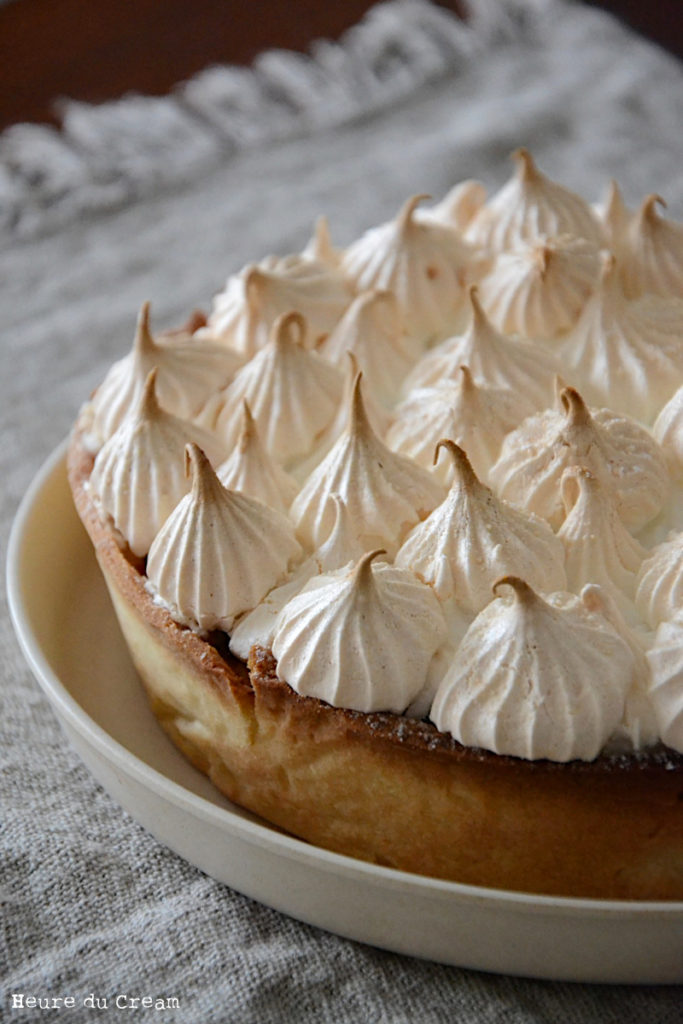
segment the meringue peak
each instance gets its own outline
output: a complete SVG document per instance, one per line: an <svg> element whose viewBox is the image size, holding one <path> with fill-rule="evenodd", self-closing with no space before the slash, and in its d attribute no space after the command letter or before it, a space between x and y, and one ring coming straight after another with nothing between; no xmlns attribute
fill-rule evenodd
<svg viewBox="0 0 683 1024"><path fill-rule="evenodd" d="M409 197L404 203L399 212L397 219L397 229L400 234L408 231L414 226L419 226L419 222L415 222L414 213L421 202L430 200L432 197L426 193L420 193Z"/></svg>
<svg viewBox="0 0 683 1024"><path fill-rule="evenodd" d="M530 182L544 179L544 177L538 169L536 164L530 152L524 147L518 147L512 154L512 160L517 164L517 175L520 180L526 182Z"/></svg>
<svg viewBox="0 0 683 1024"><path fill-rule="evenodd" d="M651 193L644 198L636 214L636 220L641 225L657 226L663 219L659 214L657 207L660 206L666 210L667 204L664 198L660 195L655 193Z"/></svg>
<svg viewBox="0 0 683 1024"><path fill-rule="evenodd" d="M574 386L565 386L559 392L558 396L561 409L564 413L567 428L590 428L594 426L593 418L587 404Z"/></svg>
<svg viewBox="0 0 683 1024"><path fill-rule="evenodd" d="M316 218L314 225L313 233L303 252L304 256L312 260L331 266L337 266L339 256L333 245L327 216L321 215Z"/></svg>
<svg viewBox="0 0 683 1024"><path fill-rule="evenodd" d="M464 486L480 484L479 480L464 449L452 440L447 438L442 438L436 443L433 459L433 465L437 464L442 449L446 450L450 454L455 470L455 474L454 481L459 479Z"/></svg>
<svg viewBox="0 0 683 1024"><path fill-rule="evenodd" d="M185 447L185 475L191 478L192 484L191 492L194 501L204 501L209 499L215 489L220 483L207 456L200 446L193 442L188 442Z"/></svg>
<svg viewBox="0 0 683 1024"><path fill-rule="evenodd" d="M135 413L136 419L153 419L159 416L162 411L156 393L156 381L159 369L155 366L150 370L145 379L140 395Z"/></svg>
<svg viewBox="0 0 683 1024"><path fill-rule="evenodd" d="M157 349L150 327L150 311L151 305L148 299L143 304L139 313L136 326L136 332L134 342L134 351L138 357L141 357L143 361L147 358L153 357Z"/></svg>
<svg viewBox="0 0 683 1024"><path fill-rule="evenodd" d="M353 438L363 438L369 435L373 438L377 438L368 417L361 388L363 374L362 370L357 370L351 389L350 404L350 409L347 426L347 431ZM351 359L355 361L353 354L349 353Z"/></svg>
<svg viewBox="0 0 683 1024"><path fill-rule="evenodd" d="M246 268L244 282L244 290L247 308L248 312L257 316L261 306L265 291L268 285L268 278L266 273L263 269L256 265L250 265Z"/></svg>
<svg viewBox="0 0 683 1024"><path fill-rule="evenodd" d="M519 576L511 575L506 575L497 579L493 584L491 589L494 597L499 597L498 591L501 587L506 586L511 588L514 600L519 604L520 608L536 606L540 604L546 607L550 607L530 585Z"/></svg>
<svg viewBox="0 0 683 1024"><path fill-rule="evenodd" d="M276 350L284 350L290 346L304 347L306 328L304 317L299 313L293 311L282 315L277 318L272 328L271 336Z"/></svg>
<svg viewBox="0 0 683 1024"><path fill-rule="evenodd" d="M372 563L378 556L387 554L386 549L382 548L377 548L362 555L354 567L351 574L355 585L359 588L364 588L373 585ZM340 497L336 494L334 497Z"/></svg>

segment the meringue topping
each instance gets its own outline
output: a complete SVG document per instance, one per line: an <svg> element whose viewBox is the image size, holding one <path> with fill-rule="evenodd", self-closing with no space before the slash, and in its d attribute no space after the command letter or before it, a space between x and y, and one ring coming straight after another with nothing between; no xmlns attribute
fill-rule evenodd
<svg viewBox="0 0 683 1024"><path fill-rule="evenodd" d="M596 206L595 212L602 224L606 242L613 253L620 255L622 251L633 215L624 202L621 191L616 181L611 179L604 201Z"/></svg>
<svg viewBox="0 0 683 1024"><path fill-rule="evenodd" d="M313 233L302 253L302 257L318 264L337 269L341 260L341 252L333 247L328 222L326 217L322 215L316 219Z"/></svg>
<svg viewBox="0 0 683 1024"><path fill-rule="evenodd" d="M451 440L440 440L433 457L436 462L442 448L448 451L454 468L453 481L446 499L424 521L413 528L396 555L395 564L412 570L418 578L429 584L444 603L453 599L460 609L473 614L479 612L491 599L491 586L499 576L524 571L532 585L538 589L565 590L564 553L562 545L544 521L526 514L504 503L477 479L466 453Z"/></svg>
<svg viewBox="0 0 683 1024"><path fill-rule="evenodd" d="M416 205L427 196L417 195L406 202L395 220L370 230L347 249L342 260L342 268L359 290L382 289L394 292L402 309L409 334L420 342L439 336L456 326L468 285L481 274L477 253L455 230L432 220L426 221L415 216Z"/></svg>
<svg viewBox="0 0 683 1024"><path fill-rule="evenodd" d="M234 654L246 661L253 646L271 647L276 619L283 608L314 576L335 571L356 562L366 552L360 540L357 524L353 520L343 499L337 494L331 494L335 515L335 522L329 537L303 564L297 567L286 582L269 592L259 605L240 620L231 632L230 649Z"/></svg>
<svg viewBox="0 0 683 1024"><path fill-rule="evenodd" d="M320 464L312 471L289 510L300 539L311 551L319 546L332 530L334 518L333 492L341 495L357 523L362 542L366 550L381 545L392 554L410 528L429 513L443 498L443 489L428 472L407 459L390 451L375 434L368 419L361 393L362 374L358 374L353 389L350 414L347 428Z"/></svg>
<svg viewBox="0 0 683 1024"><path fill-rule="evenodd" d="M676 479L683 480L683 385L681 385L672 397L661 410L653 426L653 434L661 446L670 472Z"/></svg>
<svg viewBox="0 0 683 1024"><path fill-rule="evenodd" d="M649 694L651 683L651 671L647 657L648 639L643 633L631 627L622 615L613 597L598 584L587 584L581 591L581 600L588 610L603 615L629 648L633 659L633 673L630 686L626 693L623 717L609 741L609 748L618 750L626 745L626 749L642 750L655 744L659 738L658 724Z"/></svg>
<svg viewBox="0 0 683 1024"><path fill-rule="evenodd" d="M295 254L280 258L270 256L256 265L249 265L228 280L224 291L215 296L207 325L198 332L198 336L224 343L248 359L268 343L272 326L279 317L292 311L298 312L306 319L309 348L324 339L343 314L351 298L351 290L340 272L323 262Z"/></svg>
<svg viewBox="0 0 683 1024"><path fill-rule="evenodd" d="M584 585L590 582L598 584L613 597L623 614L632 619L634 612L633 599L635 595L636 576L646 552L637 540L628 533L618 514L612 491L587 469L581 466L570 466L562 473L560 490L566 513L566 517L557 535L565 546L568 589L578 593Z"/></svg>
<svg viewBox="0 0 683 1024"><path fill-rule="evenodd" d="M460 232L464 232L486 201L486 190L481 182L474 180L465 180L453 186L440 202L429 208L416 210L416 218L425 222L434 221L454 228Z"/></svg>
<svg viewBox="0 0 683 1024"><path fill-rule="evenodd" d="M291 562L300 557L301 550L294 537L292 525L284 515L244 495L224 488L201 449L191 443L186 449L186 469L192 469L192 488L171 513L152 543L147 562L148 588L178 622L203 631L218 629L230 630L236 617L256 605L273 586L284 577Z"/></svg>
<svg viewBox="0 0 683 1024"><path fill-rule="evenodd" d="M561 185L551 180L539 171L527 149L519 148L512 155L517 166L515 174L479 211L470 225L466 236L478 244L495 251L508 250L522 243L533 242L543 236L555 236L563 234L587 239L598 245L602 244L602 233L599 221L587 202L583 198Z"/></svg>
<svg viewBox="0 0 683 1024"><path fill-rule="evenodd" d="M373 551L364 555L354 567L316 577L284 607L276 622L272 648L278 663L277 675L302 695L314 697L333 705L365 712L388 711L401 714L424 685L430 660L446 633L445 622L438 602L432 591L406 570L372 562L379 552Z"/></svg>
<svg viewBox="0 0 683 1024"><path fill-rule="evenodd" d="M658 214L657 205L667 206L660 196L652 194L646 197L636 215L632 218L627 235L622 273L625 291L631 298L650 292L663 296L683 297L683 223L672 221Z"/></svg>
<svg viewBox="0 0 683 1024"><path fill-rule="evenodd" d="M229 457L217 470L217 475L224 486L228 489L238 491L271 507L285 513L291 504L298 490L297 483L267 452L263 446L246 398L243 402L242 428L237 444Z"/></svg>
<svg viewBox="0 0 683 1024"><path fill-rule="evenodd" d="M468 366L476 380L494 386L510 389L527 407L527 414L547 407L553 400L555 379L560 369L558 361L547 349L526 340L507 336L496 330L487 317L481 305L476 287L471 287L469 294L471 317L469 325L464 333L447 339L423 357L406 379L404 388L431 387L444 380L453 379L458 375L461 366Z"/></svg>
<svg viewBox="0 0 683 1024"><path fill-rule="evenodd" d="M676 621L662 623L657 630L654 646L647 652L652 672L652 683L650 691L650 699L653 705L662 741L674 750L683 753L683 619L679 617Z"/></svg>
<svg viewBox="0 0 683 1024"><path fill-rule="evenodd" d="M656 547L642 563L637 582L636 605L641 615L654 630L659 623L683 614L683 533L677 533Z"/></svg>
<svg viewBox="0 0 683 1024"><path fill-rule="evenodd" d="M396 408L394 420L386 435L387 444L394 450L406 455L426 468L432 465L434 446L441 437L451 438L465 448L477 474L484 479L498 456L504 437L524 419L529 411L527 404L512 391L476 383L469 369L461 365L457 378L429 388L419 388L410 393L407 399ZM441 464L437 468L437 477L445 483L451 479L451 466Z"/></svg>
<svg viewBox="0 0 683 1024"><path fill-rule="evenodd" d="M493 323L504 333L518 333L530 339L551 340L573 326L586 302L598 284L600 265L598 249L593 242L565 235L521 244L514 250L503 252L498 256L491 271L479 286L482 303Z"/></svg>
<svg viewBox="0 0 683 1024"><path fill-rule="evenodd" d="M633 302L626 300L620 288L615 260L611 255L605 262L600 289L589 298L577 323L566 337L560 351L567 366L577 371L590 400L628 414L650 424L683 377L683 299L666 299L651 294Z"/></svg>
<svg viewBox="0 0 683 1024"><path fill-rule="evenodd" d="M595 759L622 719L626 693L633 675L633 658L627 645L603 616L593 613L574 595L558 593L545 600L522 580L508 575L494 584L494 595L506 584L512 593L497 597L474 619L438 689L430 714L437 727L465 745L533 760L545 758L560 762Z"/></svg>
<svg viewBox="0 0 683 1024"><path fill-rule="evenodd" d="M386 291L370 290L362 293L353 301L342 318L319 349L320 353L334 365L341 366L347 351L353 353L369 389L387 406L391 406L397 398L401 383L414 362L413 354L409 350L403 330L403 314L393 293Z"/></svg>
<svg viewBox="0 0 683 1024"><path fill-rule="evenodd" d="M133 348L126 356L114 363L93 397L93 422L94 430L101 443L107 440L119 426L124 417L138 401L146 379L152 368L157 367L156 388L157 398L163 408L183 419L192 419L209 395L229 382L241 364L239 357L219 346L185 337L162 336L155 342L150 330L150 303L145 302L139 315Z"/></svg>
<svg viewBox="0 0 683 1024"><path fill-rule="evenodd" d="M299 483L303 482L322 461L348 426L353 403L353 393L356 383L356 379L360 371L357 358L352 351L347 350L344 362L346 373L343 398L332 421L318 440L311 454L306 458L297 462L291 471ZM390 419L390 415L386 408L378 402L372 390L366 390L364 377L361 384L364 409L373 431L380 438L384 438Z"/></svg>
<svg viewBox="0 0 683 1024"><path fill-rule="evenodd" d="M309 454L336 413L343 392L343 379L340 373L317 354L304 348L305 323L302 315L291 313L279 318L274 325L270 342L238 372L230 385L211 399L202 411L200 422L208 426L223 439L228 449L236 443L241 427L243 401L248 401L266 451L275 459L286 466Z"/></svg>
<svg viewBox="0 0 683 1024"><path fill-rule="evenodd" d="M654 439L634 421L606 410L589 410L582 397L574 388L566 387L559 392L560 410L547 410L530 417L505 438L498 461L490 470L489 481L500 496L544 518L557 530L565 515L560 492L561 475L568 466L584 466L613 493L619 515L627 528L635 533L659 512L667 495L668 481L662 452Z"/></svg>
<svg viewBox="0 0 683 1024"><path fill-rule="evenodd" d="M220 460L223 453L214 438L197 427L172 415L161 408L156 397L155 386L157 372L154 368L149 374L137 404L98 453L88 484L103 512L108 515L135 555L146 556L155 535L171 511L190 487L184 472L184 446L191 439L206 449L213 459Z"/></svg>

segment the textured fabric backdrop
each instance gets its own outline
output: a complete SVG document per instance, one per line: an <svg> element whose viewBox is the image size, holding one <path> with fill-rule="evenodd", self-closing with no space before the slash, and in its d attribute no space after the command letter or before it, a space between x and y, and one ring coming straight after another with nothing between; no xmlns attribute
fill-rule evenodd
<svg viewBox="0 0 683 1024"><path fill-rule="evenodd" d="M163 100L130 99L101 108L67 105L63 132L19 125L0 138L0 300L2 331L2 427L0 521L5 545L13 513L34 472L69 427L83 398L130 343L138 306L150 297L157 327L178 323L192 306L206 303L230 272L270 251L282 253L302 247L316 213L326 212L339 245L392 214L410 192L442 194L454 180L474 176L495 187L510 174L509 152L520 143L530 148L544 171L596 199L614 174L631 204L652 190L666 197L674 216L681 216L683 201L683 75L679 64L602 14L555 0L476 0L470 27L422 2L395 2L378 7L338 45L319 44L311 57L265 54L251 71L214 68ZM2 795L3 1003L7 1019L43 1019L44 1015L9 1011L9 992L178 995L183 1009L162 1019L186 1022L346 1022L443 1021L671 1024L681 1018L675 989L578 986L491 976L404 958L349 942L288 919L212 881L157 844L98 787L68 745L13 639L4 597L0 638ZM62 1017L71 1021L104 1017L73 1010Z"/></svg>

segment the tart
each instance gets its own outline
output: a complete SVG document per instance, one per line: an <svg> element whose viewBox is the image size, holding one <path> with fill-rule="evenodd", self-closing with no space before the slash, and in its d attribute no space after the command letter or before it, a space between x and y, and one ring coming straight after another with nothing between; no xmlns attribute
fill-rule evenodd
<svg viewBox="0 0 683 1024"><path fill-rule="evenodd" d="M525 151L518 152L516 177L488 201L479 183L467 182L431 210L410 199L396 217L343 250L334 249L323 221L305 252L251 266L229 279L210 316L154 340L145 306L131 354L118 362L82 410L71 437L67 468L76 506L91 539L121 627L155 715L176 746L233 801L312 844L389 867L479 886L598 899L683 900L683 628L678 406L683 377L680 293L675 294L680 230L645 206L616 232L612 201L601 216L580 197L544 177ZM659 264L669 268L658 290L651 285ZM647 244L639 258L637 240L647 230Z"/></svg>

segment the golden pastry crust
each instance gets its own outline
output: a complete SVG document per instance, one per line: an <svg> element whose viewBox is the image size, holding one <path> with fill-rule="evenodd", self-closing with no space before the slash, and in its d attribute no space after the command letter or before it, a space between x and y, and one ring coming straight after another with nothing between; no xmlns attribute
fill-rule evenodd
<svg viewBox="0 0 683 1024"><path fill-rule="evenodd" d="M593 762L534 762L465 748L430 724L387 713L365 714L330 706L314 698L302 697L278 679L272 654L254 647L248 668L229 654L223 638L212 644L176 623L145 589L144 563L119 546L114 532L100 517L85 486L94 462L76 429L69 449L68 471L76 506L94 545L123 632L157 718L174 743L228 798L293 834L321 847L382 865L468 884L549 894L610 899L683 900L683 756L664 748L644 756L602 757Z"/></svg>

